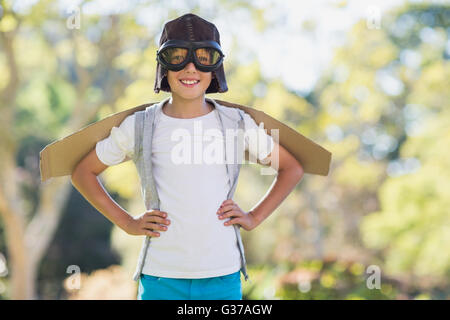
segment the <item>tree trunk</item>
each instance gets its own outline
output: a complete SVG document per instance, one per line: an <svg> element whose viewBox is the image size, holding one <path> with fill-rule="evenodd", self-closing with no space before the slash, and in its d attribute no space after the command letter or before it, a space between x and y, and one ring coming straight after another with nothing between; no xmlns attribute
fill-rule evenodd
<svg viewBox="0 0 450 320"><path fill-rule="evenodd" d="M6 237L6 243L8 250L8 255L10 264L9 269L11 273L11 286L12 290L11 295L12 299L36 299L36 290L35 285L39 264L43 257L53 236L60 219L64 204L66 203L71 189L71 184L64 178L52 179L45 187L41 189L40 204L38 209L31 221L27 225L21 198L16 189L18 185L16 175L17 170L9 161L10 165L3 164L2 168L4 171L2 184L0 192L0 211L5 225Z"/></svg>

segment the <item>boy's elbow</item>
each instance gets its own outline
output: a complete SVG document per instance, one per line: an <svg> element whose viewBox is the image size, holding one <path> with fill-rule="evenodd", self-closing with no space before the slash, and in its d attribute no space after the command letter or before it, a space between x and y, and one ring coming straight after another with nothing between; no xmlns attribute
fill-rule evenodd
<svg viewBox="0 0 450 320"><path fill-rule="evenodd" d="M282 161L280 164L279 168L279 172L284 171L289 172L290 175L296 176L300 178L304 175L304 170L302 165L293 157L292 157L287 161Z"/></svg>
<svg viewBox="0 0 450 320"><path fill-rule="evenodd" d="M80 180L81 179L86 176L86 174L90 173L85 167L80 164L82 163L78 163L75 167L71 175L71 182L73 186L76 186Z"/></svg>
<svg viewBox="0 0 450 320"><path fill-rule="evenodd" d="M300 164L298 171L299 176L299 180L301 180L303 178L304 174L304 170L302 166Z"/></svg>
<svg viewBox="0 0 450 320"><path fill-rule="evenodd" d="M296 160L296 164L292 166L290 170L292 175L296 176L299 179L297 180L301 180L304 174L304 170L302 165L298 162Z"/></svg>
<svg viewBox="0 0 450 320"><path fill-rule="evenodd" d="M80 169L79 171L79 166L77 165L74 169L72 173L71 172L71 176L70 179L73 186L76 186L77 180L78 182L79 173Z"/></svg>
<svg viewBox="0 0 450 320"><path fill-rule="evenodd" d="M289 164L287 170L289 171L289 175L296 177L299 181L301 180L304 174L304 170L302 165L294 158Z"/></svg>

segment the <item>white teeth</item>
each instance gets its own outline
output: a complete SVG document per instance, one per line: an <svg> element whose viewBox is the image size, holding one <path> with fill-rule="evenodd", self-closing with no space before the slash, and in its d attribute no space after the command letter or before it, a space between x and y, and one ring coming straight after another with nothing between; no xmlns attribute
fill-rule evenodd
<svg viewBox="0 0 450 320"><path fill-rule="evenodd" d="M187 80L182 80L180 81L186 84L192 84L200 82L196 80L191 81Z"/></svg>

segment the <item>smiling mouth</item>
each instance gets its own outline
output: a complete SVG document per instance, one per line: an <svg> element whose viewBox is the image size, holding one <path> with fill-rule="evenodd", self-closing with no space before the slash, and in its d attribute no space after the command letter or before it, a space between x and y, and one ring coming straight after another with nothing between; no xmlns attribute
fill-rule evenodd
<svg viewBox="0 0 450 320"><path fill-rule="evenodd" d="M194 87L196 85L200 82L199 80L193 81L184 82L181 80L178 81L184 86L187 87Z"/></svg>

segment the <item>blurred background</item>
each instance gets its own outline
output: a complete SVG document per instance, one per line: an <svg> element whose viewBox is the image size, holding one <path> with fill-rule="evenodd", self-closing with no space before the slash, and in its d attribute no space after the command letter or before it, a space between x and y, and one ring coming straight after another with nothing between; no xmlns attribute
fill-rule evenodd
<svg viewBox="0 0 450 320"><path fill-rule="evenodd" d="M39 153L46 145L109 115L139 105L164 99L169 93L154 94L157 43L164 23L188 12L197 14L218 26L225 57L224 63L229 92L207 96L258 108L278 119L333 153L329 176L306 175L278 209L253 231L242 233L252 284L242 280L245 299L450 299L450 293L450 5L448 1L273 1L192 0L188 1L0 1L0 299L136 299L137 285L132 279L142 238L128 235L96 211L73 187L68 176L40 183ZM99 176L112 197L133 216L145 211L136 170L131 160L108 169ZM243 167L234 199L242 209L249 210L265 195L275 176L259 175L259 165L250 164Z"/></svg>

